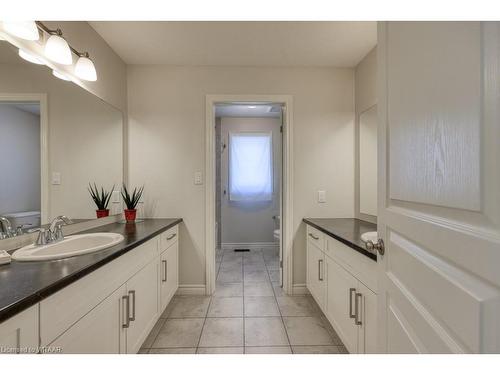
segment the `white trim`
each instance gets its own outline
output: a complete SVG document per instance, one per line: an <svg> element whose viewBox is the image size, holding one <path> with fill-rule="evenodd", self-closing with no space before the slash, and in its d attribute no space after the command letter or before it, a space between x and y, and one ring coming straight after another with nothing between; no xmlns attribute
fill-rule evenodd
<svg viewBox="0 0 500 375"><path fill-rule="evenodd" d="M235 248L239 248L258 249L276 248L280 245L279 244L278 242L256 242L252 243L222 243L220 247L224 250L230 250Z"/></svg>
<svg viewBox="0 0 500 375"><path fill-rule="evenodd" d="M284 275L283 286L284 291L289 294L293 293L293 170L293 97L289 95L207 95L206 99L205 164L206 183L205 194L205 249L206 271L206 294L211 295L215 289L215 184L215 120L214 105L221 103L248 102L268 102L284 104L286 122L283 128L283 180L284 184L283 199L282 225L284 229L282 233L283 259L283 271Z"/></svg>
<svg viewBox="0 0 500 375"><path fill-rule="evenodd" d="M203 284L187 284L185 285L179 285L178 289L175 294L176 295L205 295L206 293L206 286Z"/></svg>
<svg viewBox="0 0 500 375"><path fill-rule="evenodd" d="M293 295L309 295L310 293L308 289L307 288L306 284L302 284L294 284L293 287Z"/></svg>
<svg viewBox="0 0 500 375"><path fill-rule="evenodd" d="M40 209L41 213L41 223L45 223L49 221L50 214L49 209L50 198L49 173L49 128L48 115L47 94L41 93L0 93L0 102L28 102L39 102L40 108L40 149L41 197L41 205Z"/></svg>

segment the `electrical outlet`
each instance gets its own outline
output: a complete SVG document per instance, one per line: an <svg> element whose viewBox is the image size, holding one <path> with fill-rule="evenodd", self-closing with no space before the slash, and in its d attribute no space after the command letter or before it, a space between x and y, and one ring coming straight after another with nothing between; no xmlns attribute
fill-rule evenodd
<svg viewBox="0 0 500 375"><path fill-rule="evenodd" d="M121 196L120 191L116 191L116 190L112 192L112 200L111 198L112 203L120 203L121 201Z"/></svg>
<svg viewBox="0 0 500 375"><path fill-rule="evenodd" d="M61 183L61 173L59 172L53 172L52 175L52 185L60 185Z"/></svg>
<svg viewBox="0 0 500 375"><path fill-rule="evenodd" d="M196 171L194 177L194 184L197 185L201 185L203 184L203 180L202 173L201 171Z"/></svg>
<svg viewBox="0 0 500 375"><path fill-rule="evenodd" d="M318 192L318 203L326 203L326 191L321 190L319 191Z"/></svg>

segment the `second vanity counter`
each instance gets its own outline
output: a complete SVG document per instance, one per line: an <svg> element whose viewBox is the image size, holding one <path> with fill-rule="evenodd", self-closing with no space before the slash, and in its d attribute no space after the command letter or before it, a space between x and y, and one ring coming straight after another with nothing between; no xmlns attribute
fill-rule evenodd
<svg viewBox="0 0 500 375"><path fill-rule="evenodd" d="M163 232L182 222L179 218L171 219L147 219L142 222L131 224L112 223L76 234L86 233L109 232L122 234L125 238L122 242L110 248L92 253L59 260L30 262L19 262L13 261L9 264L0 266L0 323L23 310L35 304L58 291L144 243Z"/></svg>
<svg viewBox="0 0 500 375"><path fill-rule="evenodd" d="M361 239L361 235L366 232L370 232L377 231L377 225L369 222L353 218L304 218L303 221L307 224L332 237L360 253L375 261L378 259L375 250L371 251L367 250L364 243Z"/></svg>

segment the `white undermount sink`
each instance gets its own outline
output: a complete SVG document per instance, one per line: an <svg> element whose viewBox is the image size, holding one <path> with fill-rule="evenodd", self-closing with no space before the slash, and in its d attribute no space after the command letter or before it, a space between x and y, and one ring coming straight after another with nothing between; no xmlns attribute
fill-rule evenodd
<svg viewBox="0 0 500 375"><path fill-rule="evenodd" d="M67 236L64 240L57 242L39 246L32 244L19 249L12 254L12 259L19 261L40 261L61 259L86 254L106 249L120 243L124 238L121 234L113 233L92 233L86 234Z"/></svg>
<svg viewBox="0 0 500 375"><path fill-rule="evenodd" d="M369 241L370 241L375 244L378 240L378 233L375 231L371 231L373 232L366 232L361 235L361 240L366 243Z"/></svg>

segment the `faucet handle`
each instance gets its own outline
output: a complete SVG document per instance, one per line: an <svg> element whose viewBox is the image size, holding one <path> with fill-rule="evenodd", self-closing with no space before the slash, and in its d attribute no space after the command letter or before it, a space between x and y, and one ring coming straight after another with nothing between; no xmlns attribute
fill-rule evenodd
<svg viewBox="0 0 500 375"><path fill-rule="evenodd" d="M37 231L39 232L38 237L35 243L38 246L46 245L48 242L48 237L47 239L49 232L44 228L39 228Z"/></svg>

